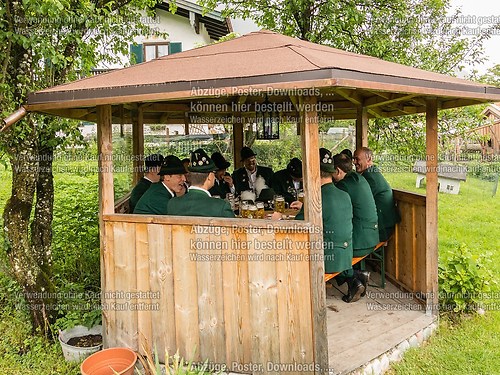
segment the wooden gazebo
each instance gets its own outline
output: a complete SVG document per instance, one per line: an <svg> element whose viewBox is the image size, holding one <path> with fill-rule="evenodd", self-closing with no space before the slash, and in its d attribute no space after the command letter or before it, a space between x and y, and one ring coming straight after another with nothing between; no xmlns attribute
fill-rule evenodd
<svg viewBox="0 0 500 375"><path fill-rule="evenodd" d="M386 256L387 276L405 290L417 293L426 301L428 314L434 314L437 301L437 110L500 100L500 89L303 41L267 31L260 31L229 41L176 54L138 65L36 92L29 97L26 109L75 119L97 122L99 151L99 186L103 319L106 346L127 346L140 351L143 340L156 347L159 354L177 352L190 359L222 364L237 372L277 372L267 364L298 364L297 369L324 373L329 366L325 299L324 268L321 256L322 230L318 146L318 122L322 119L356 119L357 146L367 145L368 118L426 113L427 157L427 196L396 191L395 196L402 214L402 221ZM255 104L263 102L266 92L270 102L280 104L281 115L299 118L306 197L304 222L135 215L114 213L112 123L133 123L133 154L143 155L143 124L180 123L188 127L193 120L216 121L223 118L232 123L235 156L243 145L243 124L255 118ZM280 255L277 243L290 246L285 251L295 256L287 260L250 260L248 254ZM208 261L193 261L193 253L215 255ZM257 249L261 244L269 244L268 250Z"/></svg>

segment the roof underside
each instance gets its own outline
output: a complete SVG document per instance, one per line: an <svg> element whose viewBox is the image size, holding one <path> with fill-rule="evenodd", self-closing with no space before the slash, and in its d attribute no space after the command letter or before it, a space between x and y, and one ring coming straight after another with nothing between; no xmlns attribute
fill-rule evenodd
<svg viewBox="0 0 500 375"><path fill-rule="evenodd" d="M357 108L365 106L370 117L391 117L424 112L426 98L437 98L442 109L500 100L499 88L418 69L299 40L267 31L260 31L229 41L163 57L159 59L40 91L29 96L27 109L95 122L97 105L113 104L113 115L118 122L130 122L133 111L141 107L145 123L161 123L212 122L231 122L231 116L252 118L268 93L268 99L283 116L297 116L301 95L317 96L322 105L317 107L321 117L329 119L345 119L356 118Z"/></svg>

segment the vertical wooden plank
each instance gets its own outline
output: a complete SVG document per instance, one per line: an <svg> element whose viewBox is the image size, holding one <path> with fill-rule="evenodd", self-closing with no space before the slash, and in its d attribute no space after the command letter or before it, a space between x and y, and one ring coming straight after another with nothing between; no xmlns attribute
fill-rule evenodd
<svg viewBox="0 0 500 375"><path fill-rule="evenodd" d="M301 144L303 152L303 177L305 194L307 198L304 203L305 220L311 223L317 229L310 234L309 240L313 246L310 255L314 257L323 255L322 243L323 239L322 228L321 189L319 167L319 142L318 138L319 128L316 108L317 102L317 97L300 97L304 109L301 113ZM324 263L321 258L315 258L320 260L309 261L311 282L312 314L311 328L313 336L314 362L323 369L328 368L328 349L326 315L326 298L324 282Z"/></svg>
<svg viewBox="0 0 500 375"><path fill-rule="evenodd" d="M251 363L261 366L252 373L266 373L268 363L276 364L280 363L280 341L278 311L276 266L274 262L265 261L265 256L270 252L261 250L263 243L272 243L275 234L262 230L260 233L255 233L247 234L248 240L254 244L254 250L248 253L252 256L256 258L249 258L248 270L249 274L250 308L250 317L252 337L252 358Z"/></svg>
<svg viewBox="0 0 500 375"><path fill-rule="evenodd" d="M356 148L364 147L368 147L368 113L367 108L362 106L357 106L356 127Z"/></svg>
<svg viewBox="0 0 500 375"><path fill-rule="evenodd" d="M159 306L159 310L152 311L151 316L154 326L152 337L150 344L154 350L155 347L160 359L164 359L166 351L171 354L175 353L177 349L176 340L175 317L175 299L173 265L173 254L171 242L171 226L155 224L149 224L148 229L150 265L150 276L151 290L158 295L157 302ZM160 321L162 324L155 324Z"/></svg>
<svg viewBox="0 0 500 375"><path fill-rule="evenodd" d="M106 241L112 237L110 233L107 238L105 230L106 228L103 219L104 214L114 214L113 164L112 166L112 129L111 106L106 104L105 106L97 106L97 127L98 159L98 167L101 172L98 174L99 188L99 225L100 247L101 291L107 291L108 285L113 283L114 273L113 256L112 258L113 247L109 248ZM107 314L103 312L103 344L106 348L115 340L111 335L115 328L114 315L108 309ZM102 293L101 302L103 306L109 308L106 303L105 293Z"/></svg>
<svg viewBox="0 0 500 375"><path fill-rule="evenodd" d="M426 215L425 217L426 210L425 206L416 206L416 231L415 235L416 241L417 263L417 281L416 290L420 292L425 292L426 288L426 240L425 242L426 234Z"/></svg>
<svg viewBox="0 0 500 375"><path fill-rule="evenodd" d="M412 207L410 203L406 202L401 204L401 218L399 234L398 263L398 281L404 284L407 288L411 289L413 284L413 255L412 248L413 240Z"/></svg>
<svg viewBox="0 0 500 375"><path fill-rule="evenodd" d="M134 157L133 162L133 186L136 185L143 175L144 161L144 135L143 114L143 110L141 106L138 107L137 116L133 116L132 131L132 153Z"/></svg>
<svg viewBox="0 0 500 375"><path fill-rule="evenodd" d="M124 346L138 351L137 314L137 299L131 295L137 292L136 276L137 272L136 268L135 227L134 223L117 222L114 226L115 276L116 306L116 321L117 337L116 341L119 346Z"/></svg>
<svg viewBox="0 0 500 375"><path fill-rule="evenodd" d="M243 124L240 122L237 122L233 123L233 143L234 171L242 166L242 162L240 159L240 151L242 148L244 143L244 139Z"/></svg>
<svg viewBox="0 0 500 375"><path fill-rule="evenodd" d="M136 223L136 253L137 287L138 297L137 301L138 337L139 350L141 354L146 354L145 349L145 338L151 345L152 331L152 324L151 311L160 306L157 298L151 298L151 290L149 274L149 253L148 230L148 224Z"/></svg>
<svg viewBox="0 0 500 375"><path fill-rule="evenodd" d="M114 254L114 237L113 222L104 222L104 227L101 225L101 237L104 233L106 237L101 242L100 260L101 264L101 291L102 313L103 337L104 348L117 346L116 339L116 310L112 307L115 303L114 293L115 291Z"/></svg>
<svg viewBox="0 0 500 375"><path fill-rule="evenodd" d="M222 282L223 278L221 260L211 260L209 261L197 261L195 262L198 279L198 309L200 348L199 352L202 360L208 360L215 363L226 363L225 347L224 308ZM192 234L191 240L196 241L197 246L191 246L190 251L194 253L211 255L216 254L222 254L223 250L216 250L217 247L211 248L211 246L226 246L225 249L229 249L229 243L225 241L219 236L207 234ZM198 250L199 246L208 246L208 250Z"/></svg>
<svg viewBox="0 0 500 375"><path fill-rule="evenodd" d="M237 256L240 260L232 262L228 261L222 263L224 310L224 316L226 337L226 362L230 367L232 363L245 364L251 363L251 334L248 274L248 243L246 234L235 231L230 231L230 237L232 245L228 252Z"/></svg>
<svg viewBox="0 0 500 375"><path fill-rule="evenodd" d="M411 287L412 285L412 291L416 291L417 277L418 270L417 266L418 262L417 253L417 240L416 235L417 231L416 212L416 208L415 204L411 204L412 231L412 244L411 248L412 254L412 282Z"/></svg>
<svg viewBox="0 0 500 375"><path fill-rule="evenodd" d="M191 239L191 226L172 226L172 243L174 271L175 314L176 342L180 355L187 359L196 361L200 360L200 346L199 327L198 310L196 262L189 257L192 252L190 245ZM186 244L189 250L190 251L186 251Z"/></svg>
<svg viewBox="0 0 500 375"><path fill-rule="evenodd" d="M438 275L438 195L438 179L437 175L438 155L438 116L437 118L438 104L437 99L426 99L426 168L427 166L426 181L426 258L427 292L429 297L427 300L427 312L433 314L437 314L438 294Z"/></svg>
<svg viewBox="0 0 500 375"><path fill-rule="evenodd" d="M275 258L278 286L278 311L280 343L280 360L282 364L297 363L309 364L313 362L312 333L310 329L311 313L311 302L310 295L303 292L310 289L309 251L298 247L297 243L306 244L309 240L307 234L276 233L275 237L278 244L284 244L284 250L275 250L273 254ZM286 373L294 373L292 370Z"/></svg>
<svg viewBox="0 0 500 375"><path fill-rule="evenodd" d="M114 214L114 196L113 173L112 153L113 149L112 142L112 130L111 105L105 105L103 106L97 106L98 123L97 124L98 152L99 156L98 160L99 172L99 212L101 216L104 214Z"/></svg>

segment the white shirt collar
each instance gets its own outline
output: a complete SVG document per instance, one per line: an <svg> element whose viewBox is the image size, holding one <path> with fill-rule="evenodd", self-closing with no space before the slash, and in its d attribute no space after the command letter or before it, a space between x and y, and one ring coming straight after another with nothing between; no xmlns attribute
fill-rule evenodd
<svg viewBox="0 0 500 375"><path fill-rule="evenodd" d="M175 193L170 190L166 184L162 181L163 186L164 186L171 195L173 198L175 195Z"/></svg>

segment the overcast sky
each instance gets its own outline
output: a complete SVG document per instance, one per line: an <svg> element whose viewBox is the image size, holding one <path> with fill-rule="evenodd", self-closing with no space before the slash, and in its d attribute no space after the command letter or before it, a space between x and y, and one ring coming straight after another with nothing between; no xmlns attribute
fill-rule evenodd
<svg viewBox="0 0 500 375"><path fill-rule="evenodd" d="M500 0L450 0L452 12L458 8L461 8L462 16L458 21L465 25L472 33L476 32L481 28L486 28L494 24L500 23ZM495 30L496 34L484 43L485 53L490 59L482 66L475 67L479 72L483 73L489 68L497 64L500 64L500 30Z"/></svg>

